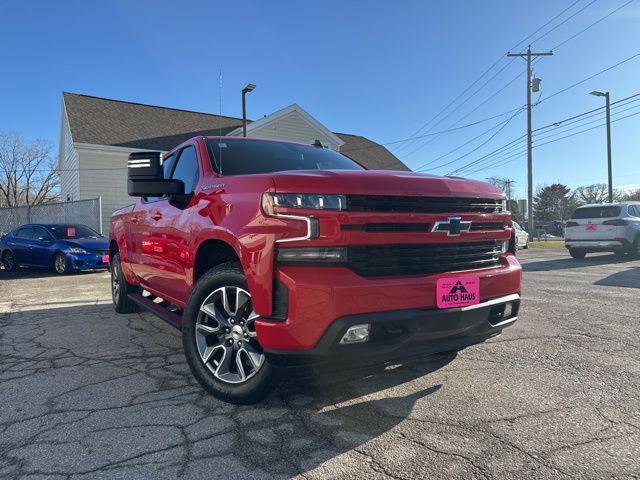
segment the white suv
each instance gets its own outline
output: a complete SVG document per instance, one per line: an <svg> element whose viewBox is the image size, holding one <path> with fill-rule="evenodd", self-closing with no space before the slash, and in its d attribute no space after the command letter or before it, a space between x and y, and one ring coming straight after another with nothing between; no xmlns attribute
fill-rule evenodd
<svg viewBox="0 0 640 480"><path fill-rule="evenodd" d="M622 257L628 253L640 258L640 202L622 202L607 204L593 204L580 207L573 213L565 228L565 245L569 250L570 255L575 258L583 258L588 252L605 251L611 251Z"/></svg>

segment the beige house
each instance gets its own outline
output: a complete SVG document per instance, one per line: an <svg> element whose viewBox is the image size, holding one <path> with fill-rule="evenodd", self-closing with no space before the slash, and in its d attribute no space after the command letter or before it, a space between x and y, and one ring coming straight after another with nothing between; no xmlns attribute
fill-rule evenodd
<svg viewBox="0 0 640 480"><path fill-rule="evenodd" d="M61 196L64 201L80 200L100 197L102 205L102 231L108 233L109 213L133 202L126 192L126 166L129 153L141 150L167 151L189 138L199 135L242 135L242 119L211 114L121 101L64 92L62 101L59 162ZM246 136L287 140L310 144L317 140L329 148L342 152L371 169L410 170L384 147L362 136L332 132L298 105L294 104L248 124Z"/></svg>

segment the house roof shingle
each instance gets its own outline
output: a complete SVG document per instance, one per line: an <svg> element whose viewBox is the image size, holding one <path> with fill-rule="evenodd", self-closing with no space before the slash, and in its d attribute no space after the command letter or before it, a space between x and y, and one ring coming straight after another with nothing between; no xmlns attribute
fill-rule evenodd
<svg viewBox="0 0 640 480"><path fill-rule="evenodd" d="M169 150L191 137L201 135L206 136L225 135L242 125L242 119L206 113L142 104L66 92L62 93L74 142L83 143L155 150ZM362 136L340 133L335 134L346 142L341 148L342 152L371 169L410 170L384 147Z"/></svg>

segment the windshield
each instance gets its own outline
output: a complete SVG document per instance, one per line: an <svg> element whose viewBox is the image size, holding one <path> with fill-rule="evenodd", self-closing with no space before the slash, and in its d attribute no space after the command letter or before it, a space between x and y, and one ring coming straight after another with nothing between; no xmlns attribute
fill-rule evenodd
<svg viewBox="0 0 640 480"><path fill-rule="evenodd" d="M215 171L224 175L237 175L266 173L295 170L364 170L364 168L344 155L328 149L313 146L279 142L237 139L208 139L207 143Z"/></svg>
<svg viewBox="0 0 640 480"><path fill-rule="evenodd" d="M579 219L602 218L606 218L615 217L619 216L621 212L621 208L618 206L603 206L601 207L589 207L579 208L572 214L571 219Z"/></svg>
<svg viewBox="0 0 640 480"><path fill-rule="evenodd" d="M74 224L67 225L61 224L63 225L54 225L46 227L57 239L69 239L92 238L101 238L100 234L88 227L83 225L72 225Z"/></svg>

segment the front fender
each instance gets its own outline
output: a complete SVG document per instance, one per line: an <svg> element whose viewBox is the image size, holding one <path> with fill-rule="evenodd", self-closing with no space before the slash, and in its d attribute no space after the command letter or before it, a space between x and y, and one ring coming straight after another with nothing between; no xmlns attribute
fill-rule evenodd
<svg viewBox="0 0 640 480"><path fill-rule="evenodd" d="M221 241L232 247L239 259L245 275L249 290L252 296L254 308L257 314L266 316L271 315L272 304L274 239L272 235L248 233L238 237L228 230L222 227L218 227L200 232L195 241L193 258L195 263L196 254L203 242L210 240ZM195 268L191 268L189 289L191 290L195 284Z"/></svg>

